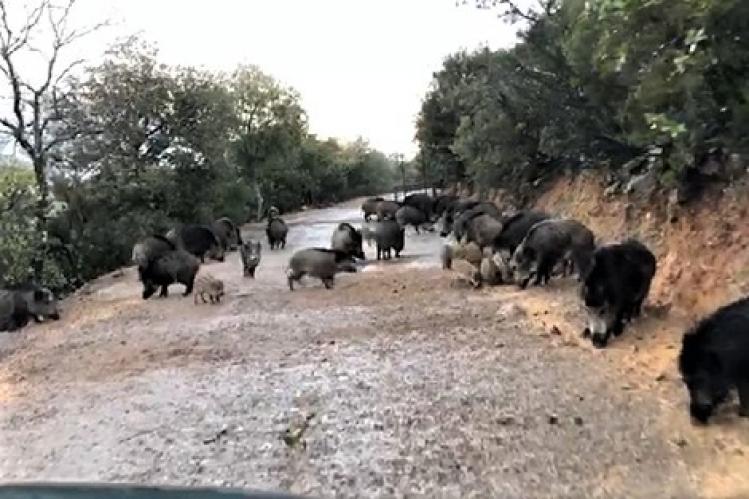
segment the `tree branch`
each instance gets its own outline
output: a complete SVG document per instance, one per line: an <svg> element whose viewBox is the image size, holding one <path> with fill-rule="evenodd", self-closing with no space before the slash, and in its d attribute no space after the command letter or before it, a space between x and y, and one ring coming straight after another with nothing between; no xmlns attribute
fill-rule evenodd
<svg viewBox="0 0 749 499"><path fill-rule="evenodd" d="M63 134L58 135L47 143L43 149L43 153L46 154L56 147L65 143L84 136L91 136L103 134L104 130L100 129L75 129Z"/></svg>
<svg viewBox="0 0 749 499"><path fill-rule="evenodd" d="M7 11L4 0L0 0L0 21L2 29L5 34L5 39L0 35L0 41L5 49L7 49L10 55L27 45L30 35L33 30L39 23L43 14L50 6L49 1L44 0L35 8L29 13L25 22L21 29L19 36L14 37L10 24L8 20Z"/></svg>

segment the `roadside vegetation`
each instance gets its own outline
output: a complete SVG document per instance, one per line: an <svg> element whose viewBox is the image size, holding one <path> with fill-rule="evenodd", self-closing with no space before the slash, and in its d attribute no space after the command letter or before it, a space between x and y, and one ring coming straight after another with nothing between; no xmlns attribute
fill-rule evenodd
<svg viewBox="0 0 749 499"><path fill-rule="evenodd" d="M428 166L431 176L449 183L466 182L480 190L489 187L503 188L524 203L539 192L538 185L551 177L592 168L609 174L611 184L624 188L637 175L648 175L662 190L676 190L682 202L694 198L706 181L730 181L744 172L749 135L749 3L739 0L540 0L522 3L509 0L475 1L463 8L478 6L519 29L520 41L513 49L463 51L447 56L424 99L415 134L421 149L416 161Z"/></svg>
<svg viewBox="0 0 749 499"><path fill-rule="evenodd" d="M14 140L31 164L0 168L0 272L7 286L35 279L58 291L70 290L92 278L128 263L133 243L148 233L165 231L176 223L205 223L226 215L239 224L262 217L271 203L283 211L329 203L391 189L395 176L392 160L360 139L350 143L316 137L309 132L308 119L297 92L254 66L242 66L227 75L189 67L173 67L160 62L157 49L135 38L112 47L103 61L62 63L69 45L84 41L87 34L101 26L73 29L66 20L75 1L56 3L41 0L20 16L3 16L0 32L0 69L3 89L14 104L0 119L0 127ZM39 33L54 33L48 52L49 75L40 83L26 78L21 58L38 49L34 40L45 38ZM0 2L4 13L9 2Z"/></svg>

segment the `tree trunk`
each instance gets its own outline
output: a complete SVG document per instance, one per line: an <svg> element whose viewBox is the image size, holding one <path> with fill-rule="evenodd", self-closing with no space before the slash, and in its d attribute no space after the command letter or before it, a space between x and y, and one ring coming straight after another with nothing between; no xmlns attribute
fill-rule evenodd
<svg viewBox="0 0 749 499"><path fill-rule="evenodd" d="M255 180L254 185L257 202L257 214L256 216L258 222L262 220L264 200L261 191L259 182Z"/></svg>
<svg viewBox="0 0 749 499"><path fill-rule="evenodd" d="M45 158L41 156L36 156L33 161L36 183L40 193L35 208L35 217L36 219L35 228L38 238L38 246L35 251L32 261L32 266L35 280L41 284L44 270L44 263L47 246L47 227L48 197L49 191L45 172L46 162Z"/></svg>

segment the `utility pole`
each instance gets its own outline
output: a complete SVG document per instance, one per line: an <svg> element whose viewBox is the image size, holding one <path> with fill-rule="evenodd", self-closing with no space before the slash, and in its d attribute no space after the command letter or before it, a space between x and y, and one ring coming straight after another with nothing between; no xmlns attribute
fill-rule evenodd
<svg viewBox="0 0 749 499"><path fill-rule="evenodd" d="M402 152L395 155L398 158L399 166L402 176L402 190L404 198L405 198L406 194L406 178L405 165L403 161L404 154L403 156Z"/></svg>

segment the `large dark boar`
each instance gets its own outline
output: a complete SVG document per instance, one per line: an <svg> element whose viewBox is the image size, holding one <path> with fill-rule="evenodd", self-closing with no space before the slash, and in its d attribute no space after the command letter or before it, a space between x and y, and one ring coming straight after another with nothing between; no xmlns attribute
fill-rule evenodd
<svg viewBox="0 0 749 499"><path fill-rule="evenodd" d="M428 219L427 215L419 209L409 205L405 205L398 209L395 215L395 219L400 227L404 229L409 225L413 226L416 232L419 233L419 227L422 225L427 223Z"/></svg>
<svg viewBox="0 0 749 499"><path fill-rule="evenodd" d="M384 200L378 203L376 210L377 216L379 221L390 220L395 220L395 215L398 210L402 205L396 201Z"/></svg>
<svg viewBox="0 0 749 499"><path fill-rule="evenodd" d="M467 199L458 199L445 211L440 219L441 230L440 237L446 237L451 233L456 233L455 225L461 226L457 230L462 235L464 231L463 224L478 213L498 214L498 210L490 203Z"/></svg>
<svg viewBox="0 0 749 499"><path fill-rule="evenodd" d="M498 219L491 215L480 212L475 212L468 210L475 215L469 219L465 225L465 233L460 235L463 241L476 243L482 251L486 248L492 246L494 241L502 231L503 225ZM458 224L456 224L456 233L458 230Z"/></svg>
<svg viewBox="0 0 749 499"><path fill-rule="evenodd" d="M431 220L432 215L434 208L434 200L427 194L421 193L409 194L404 198L403 205L415 208L424 214L427 220Z"/></svg>
<svg viewBox="0 0 749 499"><path fill-rule="evenodd" d="M225 251L234 251L241 243L241 238L239 230L232 220L227 217L223 217L218 219L211 224L211 228L216 235L224 250Z"/></svg>
<svg viewBox="0 0 749 499"><path fill-rule="evenodd" d="M690 413L693 419L701 423L707 423L717 406L725 400L730 390L734 388L738 389L740 407L739 414L743 417L749 417L749 298L744 298L721 308L701 321L683 337L682 349L679 358L679 369L690 396Z"/></svg>
<svg viewBox="0 0 749 499"><path fill-rule="evenodd" d="M372 216L377 214L377 207L380 202L385 200L381 197L372 197L365 200L361 208L364 214L364 220L369 221Z"/></svg>
<svg viewBox="0 0 749 499"><path fill-rule="evenodd" d="M595 241L593 233L581 223L572 219L552 219L539 222L533 226L513 254L510 266L515 275L515 279L523 289L534 276L535 284L539 285L549 281L554 268L559 261L570 259L579 270L581 278L585 276L590 266L595 246Z"/></svg>
<svg viewBox="0 0 749 499"><path fill-rule="evenodd" d="M287 233L288 235L288 227L283 219L277 217L268 221L266 228L266 233L269 245L271 250L279 248L285 248Z"/></svg>
<svg viewBox="0 0 749 499"><path fill-rule="evenodd" d="M162 255L177 249L175 242L160 235L151 235L136 243L133 248L132 255L132 262L137 265L139 269L144 268L152 261ZM177 239L175 230L173 237Z"/></svg>
<svg viewBox="0 0 749 499"><path fill-rule="evenodd" d="M456 216L463 212L476 206L482 202L476 200L465 198L459 198L453 205L452 209L452 213Z"/></svg>
<svg viewBox="0 0 749 499"><path fill-rule="evenodd" d="M177 246L185 250L200 259L203 264L206 256L214 260L224 262L224 250L223 246L211 227L205 225L187 224L176 230L177 236Z"/></svg>
<svg viewBox="0 0 749 499"><path fill-rule="evenodd" d="M453 228L456 218L465 211L480 203L474 200L456 198L446 206L439 219L440 231L440 237L446 237L453 232Z"/></svg>
<svg viewBox="0 0 749 499"><path fill-rule="evenodd" d="M394 250L396 258L400 258L400 252L404 249L405 232L395 220L385 220L377 223L375 234L377 250L377 260L392 258L391 250Z"/></svg>
<svg viewBox="0 0 749 499"><path fill-rule="evenodd" d="M499 208L491 202L481 202L469 209L475 212L485 214L490 216L496 219L501 219L501 214Z"/></svg>
<svg viewBox="0 0 749 499"><path fill-rule="evenodd" d="M243 266L243 272L244 276L254 278L256 269L260 263L262 246L259 241L254 243L250 240L242 243L240 247L240 254Z"/></svg>
<svg viewBox="0 0 749 499"><path fill-rule="evenodd" d="M11 332L23 327L28 324L30 318L37 322L41 322L47 319L60 320L56 297L49 289L33 284L26 284L6 289L0 289L0 331L7 331Z"/></svg>
<svg viewBox="0 0 749 499"><path fill-rule="evenodd" d="M280 210L275 206L270 206L268 209L267 216L268 220L272 220L280 217Z"/></svg>
<svg viewBox="0 0 749 499"><path fill-rule="evenodd" d="M340 223L333 233L331 240L331 249L339 251L353 258L358 258L363 260L366 258L363 249L363 241L362 232L356 229L351 225L347 223Z"/></svg>
<svg viewBox="0 0 749 499"><path fill-rule="evenodd" d="M148 263L146 267L138 270L144 287L142 295L144 300L149 298L161 287L160 296L164 297L168 296L168 286L176 282L185 285L184 297L192 292L195 276L201 264L195 256L183 249L176 249L158 257Z"/></svg>
<svg viewBox="0 0 749 499"><path fill-rule="evenodd" d="M345 253L331 249L319 248L306 248L298 251L291 257L287 274L288 284L291 291L294 291L294 282L298 282L303 276L307 275L321 279L322 282L326 289L331 289L334 285L335 274L339 272L356 272L356 267L354 261Z"/></svg>
<svg viewBox="0 0 749 499"><path fill-rule="evenodd" d="M436 197L433 204L433 208L432 221L436 221L438 219L443 216L446 211L452 209L455 203L458 199L458 197L454 195L447 195L443 194Z"/></svg>
<svg viewBox="0 0 749 499"><path fill-rule="evenodd" d="M468 209L455 217L453 222L451 230L452 235L456 241L463 242L468 229L468 225L472 219L481 214L480 212L475 212L470 209ZM443 230L445 227L443 224Z"/></svg>
<svg viewBox="0 0 749 499"><path fill-rule="evenodd" d="M535 211L521 211L501 220L503 227L501 232L495 239L492 244L495 253L503 250L513 254L518 246L523 240L532 226L539 222L551 218L547 213Z"/></svg>
<svg viewBox="0 0 749 499"><path fill-rule="evenodd" d="M593 345L599 348L605 347L611 335L620 336L624 327L624 322L640 315L642 304L649 291L651 282L656 270L656 258L648 248L638 241L631 239L624 242L600 247L593 254L592 266L583 282L581 293L589 314L590 324L583 332L583 336L590 336Z"/></svg>
<svg viewBox="0 0 749 499"><path fill-rule="evenodd" d="M488 215L494 218L499 219L498 211L494 205L490 203L479 203L474 206L459 213L456 213L452 227L452 233L456 240L461 241L467 236L468 228L469 226L475 218L481 215Z"/></svg>

